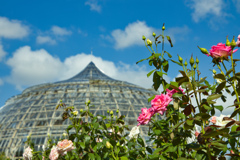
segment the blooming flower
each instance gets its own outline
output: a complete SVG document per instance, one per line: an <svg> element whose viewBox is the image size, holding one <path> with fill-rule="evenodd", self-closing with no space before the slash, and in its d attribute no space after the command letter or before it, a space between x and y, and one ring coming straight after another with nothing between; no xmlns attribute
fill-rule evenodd
<svg viewBox="0 0 240 160"><path fill-rule="evenodd" d="M195 125L195 129L191 131L191 137L187 137L186 142L187 140L187 144L189 144L195 141L197 141L197 138L201 131L201 127L197 125Z"/></svg>
<svg viewBox="0 0 240 160"><path fill-rule="evenodd" d="M215 116L211 117L211 120L210 121L216 125L218 126L225 127L226 124L233 120L234 119L223 120L224 117L230 117L230 115L222 115L222 113L219 117Z"/></svg>
<svg viewBox="0 0 240 160"><path fill-rule="evenodd" d="M101 142L104 141L100 138L96 138L96 142Z"/></svg>
<svg viewBox="0 0 240 160"><path fill-rule="evenodd" d="M214 124L216 123L217 116L216 118L216 116L212 116L210 121Z"/></svg>
<svg viewBox="0 0 240 160"><path fill-rule="evenodd" d="M53 146L50 153L49 158L51 160L57 160L59 156L59 154L56 146Z"/></svg>
<svg viewBox="0 0 240 160"><path fill-rule="evenodd" d="M232 56L230 55L238 50L239 49L236 49L232 51L231 47L229 46L225 46L225 44L219 43L218 42L217 46L212 46L212 49L210 49L210 56L214 58L228 58L228 56Z"/></svg>
<svg viewBox="0 0 240 160"><path fill-rule="evenodd" d="M167 93L168 96L171 97L172 97L173 94L179 92L177 90L173 89L172 90L166 89ZM179 91L180 89L182 93L185 94L184 90L180 87L179 86Z"/></svg>
<svg viewBox="0 0 240 160"><path fill-rule="evenodd" d="M136 126L143 125L147 124L150 120L152 116L154 113L152 108L146 109L148 108L142 108L141 110L142 112L139 116L137 120L137 121L140 123Z"/></svg>
<svg viewBox="0 0 240 160"><path fill-rule="evenodd" d="M238 35L238 40L237 38L236 46L240 47L240 35Z"/></svg>
<svg viewBox="0 0 240 160"><path fill-rule="evenodd" d="M135 138L135 140L140 132L139 130L139 126L134 126L130 132L129 137L131 138L129 139Z"/></svg>
<svg viewBox="0 0 240 160"><path fill-rule="evenodd" d="M23 156L24 160L32 160L33 155L32 154L32 149L29 147L27 147L24 151Z"/></svg>
<svg viewBox="0 0 240 160"><path fill-rule="evenodd" d="M162 94L160 95L156 95L155 97L151 102L152 107L154 111L154 113L160 113L161 115L165 114L163 113L168 109L166 108L168 105L172 100L168 94L166 95Z"/></svg>
<svg viewBox="0 0 240 160"><path fill-rule="evenodd" d="M57 146L56 147L59 153L59 154L64 155L66 155L67 152L72 150L76 147L74 147L72 141L70 140L65 139L63 140L58 142Z"/></svg>

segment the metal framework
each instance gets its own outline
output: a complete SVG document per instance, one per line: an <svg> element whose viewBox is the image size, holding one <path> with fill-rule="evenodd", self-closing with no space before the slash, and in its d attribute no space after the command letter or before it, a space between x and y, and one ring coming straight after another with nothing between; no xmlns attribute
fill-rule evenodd
<svg viewBox="0 0 240 160"><path fill-rule="evenodd" d="M126 116L125 122L129 125L130 129L137 124L137 119L142 108L149 108L150 106L147 99L157 93L151 89L149 90L127 82L113 79L104 74L97 68L93 62L90 62L85 69L75 76L67 80L61 81L60 82L37 85L26 89L20 94L9 99L4 106L0 108L0 152L5 152L7 156L11 157L12 159L22 157L24 147L24 143L27 139L27 135L31 135L32 139L35 143L36 150L41 150L47 139L47 135L59 139L66 128L70 124L70 120L62 121L61 115L63 110L55 110L55 108L60 99L68 106L74 106L77 110L86 109L85 102L91 99L91 104L95 106L91 108L91 112L96 115L107 115L107 110L111 110L115 111L119 108L119 114ZM147 131L147 127L141 127L141 132L144 136Z"/></svg>

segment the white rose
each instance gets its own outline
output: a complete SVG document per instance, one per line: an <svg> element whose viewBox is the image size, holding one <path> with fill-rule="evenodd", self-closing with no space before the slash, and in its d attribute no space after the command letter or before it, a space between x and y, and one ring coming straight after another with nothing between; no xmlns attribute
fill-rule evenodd
<svg viewBox="0 0 240 160"><path fill-rule="evenodd" d="M230 117L230 115L222 115L221 113L220 117L216 117L216 125L224 127L225 125L231 121L232 120L223 120L224 117Z"/></svg>
<svg viewBox="0 0 240 160"><path fill-rule="evenodd" d="M139 126L136 126L131 129L133 130L131 130L129 135L130 139L135 138L137 138L138 134L140 133L139 128Z"/></svg>
<svg viewBox="0 0 240 160"><path fill-rule="evenodd" d="M23 156L24 160L32 160L33 155L32 154L32 149L29 147L27 147L24 151Z"/></svg>

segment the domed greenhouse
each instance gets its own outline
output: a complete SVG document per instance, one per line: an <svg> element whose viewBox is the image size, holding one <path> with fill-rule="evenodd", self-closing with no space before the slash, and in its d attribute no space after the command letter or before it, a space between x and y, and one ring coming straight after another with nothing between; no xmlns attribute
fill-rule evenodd
<svg viewBox="0 0 240 160"><path fill-rule="evenodd" d="M68 119L63 122L62 117L63 109L54 110L60 100L68 106L74 106L77 110L86 108L85 102L90 100L93 107L89 108L94 115L107 115L107 110L111 110L115 111L119 108L119 114L126 116L125 122L128 124L130 129L137 124L137 119L142 108L149 108L148 98L158 93L152 90L145 89L141 87L124 81L116 80L107 76L98 69L93 62L90 62L83 71L70 79L58 82L38 85L27 88L22 93L7 100L4 106L0 108L0 152L3 152L12 159L22 157L24 147L24 143L27 139L27 135L31 135L32 140L35 144L36 150L42 150L43 145L47 143L47 135L57 139L61 137L67 127L71 123ZM147 131L147 127L142 126L140 131L142 135L146 135Z"/></svg>

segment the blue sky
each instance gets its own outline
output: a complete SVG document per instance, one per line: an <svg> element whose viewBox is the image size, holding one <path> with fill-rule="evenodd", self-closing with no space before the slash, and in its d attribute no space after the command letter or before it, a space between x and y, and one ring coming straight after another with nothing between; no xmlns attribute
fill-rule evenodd
<svg viewBox="0 0 240 160"><path fill-rule="evenodd" d="M227 35L231 38L240 34L240 1L236 0L185 0L165 1L153 0L149 1L141 0L53 0L49 1L11 0L6 1L0 0L0 106L4 105L5 101L12 96L19 94L26 88L33 85L49 82L53 82L69 78L81 71L91 60L105 73L113 78L128 81L142 86L146 88L150 88L152 83L151 79L147 79L146 74L154 68L149 67L147 61L136 65L136 61L148 57L149 53L145 47L141 38L143 34L147 37L151 37L153 31L159 34L163 23L165 23L166 29L166 34L172 37L174 44L173 49L166 43L166 50L172 54L173 58L177 60L177 54L179 54L185 59L189 59L192 53L194 57L198 56L202 73L201 77L208 76L210 81L211 73L208 69L212 69L211 59L204 55L198 50L197 45L208 49L220 42L225 43L225 38ZM169 71L168 79L172 80L178 73L177 65L171 64ZM234 54L235 58L240 58L239 51ZM91 48L93 52L91 56Z"/></svg>

